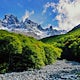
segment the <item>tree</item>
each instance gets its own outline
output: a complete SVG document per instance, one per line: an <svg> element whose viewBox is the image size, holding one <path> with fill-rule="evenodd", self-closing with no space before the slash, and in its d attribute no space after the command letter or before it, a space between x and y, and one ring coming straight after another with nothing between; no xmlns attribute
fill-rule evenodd
<svg viewBox="0 0 80 80"><path fill-rule="evenodd" d="M21 43L17 37L12 35L6 35L8 36L4 36L1 40L0 38L0 53L2 61L1 63L4 62L8 62L9 66L9 71L12 67L13 61L13 55L16 54L21 54L22 52L22 48Z"/></svg>

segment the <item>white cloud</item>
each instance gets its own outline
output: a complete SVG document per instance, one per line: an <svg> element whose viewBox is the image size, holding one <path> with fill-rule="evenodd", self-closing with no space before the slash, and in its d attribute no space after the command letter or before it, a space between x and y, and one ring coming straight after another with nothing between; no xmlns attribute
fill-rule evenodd
<svg viewBox="0 0 80 80"><path fill-rule="evenodd" d="M62 29L70 30L71 29L75 26L79 24L80 24L80 20L79 22L80 18L80 1L78 0L72 0L74 1L68 0L60 0L59 5L58 3L57 8L59 15L56 16L56 19L59 20L59 28Z"/></svg>
<svg viewBox="0 0 80 80"><path fill-rule="evenodd" d="M58 14L55 19L59 21L58 25L59 24L59 29L71 30L72 28L77 25L80 24L80 0L59 0L59 3L56 4L53 2L54 6L52 6L53 7L53 12L55 12L55 10L58 12ZM47 3L46 5L49 5L47 8L50 7L51 4L52 4L52 1L51 4L50 3ZM44 12L46 12L47 9L46 8L44 8ZM54 15L54 13L53 14ZM50 4L50 5L49 4ZM55 9L54 9L55 8Z"/></svg>
<svg viewBox="0 0 80 80"><path fill-rule="evenodd" d="M33 12L35 11L31 11L31 12L27 10L25 13L26 14L22 17L23 21L27 18L28 18L35 13Z"/></svg>
<svg viewBox="0 0 80 80"><path fill-rule="evenodd" d="M45 14L46 13L48 8L50 7L53 8L55 7L55 3L51 2L52 3L48 2L44 5L44 11L43 9L42 14ZM55 12L54 8L53 10L53 12Z"/></svg>

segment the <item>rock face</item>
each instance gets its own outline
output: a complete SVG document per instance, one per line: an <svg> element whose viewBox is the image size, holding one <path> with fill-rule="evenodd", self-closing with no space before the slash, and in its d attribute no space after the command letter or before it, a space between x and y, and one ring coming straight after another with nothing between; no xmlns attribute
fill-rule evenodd
<svg viewBox="0 0 80 80"><path fill-rule="evenodd" d="M80 63L75 62L71 61L67 61L63 60L64 61L58 61L52 65L48 65L39 70L32 70L21 72L16 73L18 72L11 73L1 74L0 75L0 80L80 80Z"/></svg>
<svg viewBox="0 0 80 80"><path fill-rule="evenodd" d="M38 24L28 19L28 18L23 21L19 21L18 18L13 15L5 15L5 18L1 21L0 19L0 29L6 29L6 30L15 32L24 34L30 36L31 36L35 38L40 39L46 37L57 35L63 34L67 32L64 30L57 30L52 28L54 27L50 26L49 28L44 29L41 27L42 26Z"/></svg>

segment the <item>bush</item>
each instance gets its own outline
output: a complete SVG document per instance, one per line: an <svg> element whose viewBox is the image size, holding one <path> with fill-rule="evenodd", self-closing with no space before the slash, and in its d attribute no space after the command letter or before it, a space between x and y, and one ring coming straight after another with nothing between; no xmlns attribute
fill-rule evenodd
<svg viewBox="0 0 80 80"><path fill-rule="evenodd" d="M51 45L48 44L44 46L44 48L46 59L45 63L48 64L52 64L57 58L61 58L60 57L62 50L58 48L54 47Z"/></svg>
<svg viewBox="0 0 80 80"><path fill-rule="evenodd" d="M38 46L34 44L35 45L29 45L24 47L23 50L23 55L25 56L26 64L27 62L27 67L32 68L30 67L35 68L40 68L40 67L45 65L43 61L42 53L40 52L41 50Z"/></svg>

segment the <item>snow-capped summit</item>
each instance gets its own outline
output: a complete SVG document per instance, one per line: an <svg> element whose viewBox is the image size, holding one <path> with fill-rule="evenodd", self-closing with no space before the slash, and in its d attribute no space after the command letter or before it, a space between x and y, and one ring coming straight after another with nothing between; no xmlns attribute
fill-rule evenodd
<svg viewBox="0 0 80 80"><path fill-rule="evenodd" d="M3 24L1 24L5 27L10 28L8 29L18 28L20 25L20 23L18 19L16 19L18 18L11 14L9 15L5 15L5 18L3 20Z"/></svg>
<svg viewBox="0 0 80 80"><path fill-rule="evenodd" d="M33 26L38 26L38 24L32 21L27 18L26 18L24 22L25 24L29 24Z"/></svg>
<svg viewBox="0 0 80 80"><path fill-rule="evenodd" d="M19 23L19 20L17 19L18 18L13 15L5 15L5 18L3 20L4 23L11 24L15 24Z"/></svg>
<svg viewBox="0 0 80 80"><path fill-rule="evenodd" d="M26 18L24 22L23 21L23 25L26 27L23 28L30 28L28 29L33 28L37 28L38 24L32 21L27 18Z"/></svg>
<svg viewBox="0 0 80 80"><path fill-rule="evenodd" d="M31 36L35 38L40 39L46 37L53 36L54 35L58 35L66 32L62 30L56 30L52 28L54 27L50 26L49 28L44 29L41 27L42 26L32 21L27 18L23 21L20 22L17 17L13 16L15 15L9 14L11 15L5 15L5 18L1 21L0 19L0 29L5 29L9 31L12 31L18 33L24 34L28 36Z"/></svg>

